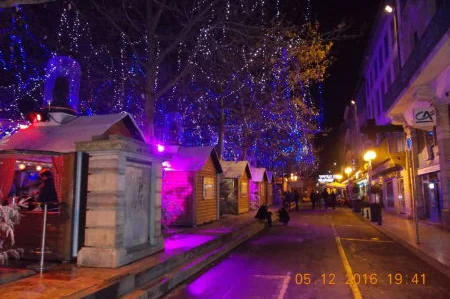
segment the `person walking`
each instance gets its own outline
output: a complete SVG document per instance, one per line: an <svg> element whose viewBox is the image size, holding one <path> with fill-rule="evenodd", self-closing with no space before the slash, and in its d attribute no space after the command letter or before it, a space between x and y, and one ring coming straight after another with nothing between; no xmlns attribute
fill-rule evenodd
<svg viewBox="0 0 450 299"><path fill-rule="evenodd" d="M322 192L322 197L324 201L324 207L326 211L328 208L329 198L329 194L325 188Z"/></svg>
<svg viewBox="0 0 450 299"><path fill-rule="evenodd" d="M336 204L336 193L333 191L330 195L329 197L330 205L333 209L334 210L335 210Z"/></svg>
<svg viewBox="0 0 450 299"><path fill-rule="evenodd" d="M317 198L316 193L313 189L310 194L310 198L312 205L312 209L315 209L316 202Z"/></svg>
<svg viewBox="0 0 450 299"><path fill-rule="evenodd" d="M298 191L299 190L294 190L293 195L293 199L295 203L297 213L299 210L299 205L300 195Z"/></svg>

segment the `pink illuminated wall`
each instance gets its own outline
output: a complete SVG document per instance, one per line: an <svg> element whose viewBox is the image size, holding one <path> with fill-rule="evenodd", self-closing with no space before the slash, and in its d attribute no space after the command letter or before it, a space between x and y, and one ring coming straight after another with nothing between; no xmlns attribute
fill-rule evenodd
<svg viewBox="0 0 450 299"><path fill-rule="evenodd" d="M194 185L193 176L188 172L177 172L165 171L162 183L162 219L163 225L167 226L172 224L187 225L192 224L193 214L192 205Z"/></svg>
<svg viewBox="0 0 450 299"><path fill-rule="evenodd" d="M259 207L260 199L259 188L259 184L258 182L250 181L249 189L250 191L250 198L249 196L250 204L250 210L257 210Z"/></svg>

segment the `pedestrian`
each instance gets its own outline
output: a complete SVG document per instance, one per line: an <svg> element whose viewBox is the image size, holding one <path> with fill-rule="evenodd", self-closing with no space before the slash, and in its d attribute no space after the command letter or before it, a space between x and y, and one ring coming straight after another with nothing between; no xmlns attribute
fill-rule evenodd
<svg viewBox="0 0 450 299"><path fill-rule="evenodd" d="M333 191L330 195L329 197L330 205L333 209L334 210L335 210L337 198L336 200L336 193Z"/></svg>
<svg viewBox="0 0 450 299"><path fill-rule="evenodd" d="M39 186L39 190L37 195L37 200L41 205L41 209L45 203L47 205L49 210L54 210L58 209L58 200L55 186L52 172L48 169L43 169L39 174L41 180L41 184Z"/></svg>
<svg viewBox="0 0 450 299"><path fill-rule="evenodd" d="M281 222L285 225L287 225L290 220L290 218L288 210L284 207L283 207L278 211L279 221Z"/></svg>
<svg viewBox="0 0 450 299"><path fill-rule="evenodd" d="M299 210L299 205L300 195L298 191L299 190L295 190L293 194L293 198L295 203L297 213Z"/></svg>
<svg viewBox="0 0 450 299"><path fill-rule="evenodd" d="M322 192L322 197L324 201L324 207L326 211L328 208L329 195L326 189L325 188Z"/></svg>

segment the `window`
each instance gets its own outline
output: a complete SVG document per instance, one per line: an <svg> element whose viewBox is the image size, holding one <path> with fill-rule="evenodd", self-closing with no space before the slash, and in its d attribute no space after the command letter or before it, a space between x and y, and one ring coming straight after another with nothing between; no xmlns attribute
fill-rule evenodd
<svg viewBox="0 0 450 299"><path fill-rule="evenodd" d="M384 44L385 58L387 59L388 56L389 58L389 47L388 36L387 33L384 37Z"/></svg>
<svg viewBox="0 0 450 299"><path fill-rule="evenodd" d="M393 46L396 42L395 35L395 27L394 18L392 18L391 25L390 35L391 43L392 48Z"/></svg>
<svg viewBox="0 0 450 299"><path fill-rule="evenodd" d="M212 177L203 177L203 199L214 199L214 178Z"/></svg>
<svg viewBox="0 0 450 299"><path fill-rule="evenodd" d="M381 72L383 65L383 53L381 45L378 52L378 65L380 73L381 73Z"/></svg>
<svg viewBox="0 0 450 299"><path fill-rule="evenodd" d="M246 181L241 181L240 188L240 196L242 197L247 196L248 192L248 182Z"/></svg>
<svg viewBox="0 0 450 299"><path fill-rule="evenodd" d="M388 86L389 88L392 83L392 79L391 70L392 69L388 68L386 76L387 78L387 88Z"/></svg>

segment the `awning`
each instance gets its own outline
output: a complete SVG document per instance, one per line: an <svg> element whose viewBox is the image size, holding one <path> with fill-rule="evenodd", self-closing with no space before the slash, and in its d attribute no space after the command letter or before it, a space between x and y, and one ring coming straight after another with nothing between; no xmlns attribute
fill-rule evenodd
<svg viewBox="0 0 450 299"><path fill-rule="evenodd" d="M326 184L326 187L329 188L344 189L346 189L346 185L338 182L333 182Z"/></svg>

